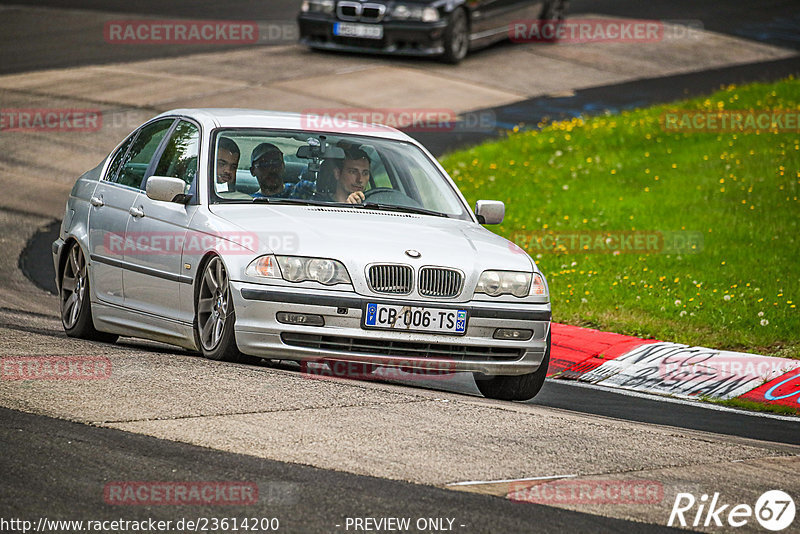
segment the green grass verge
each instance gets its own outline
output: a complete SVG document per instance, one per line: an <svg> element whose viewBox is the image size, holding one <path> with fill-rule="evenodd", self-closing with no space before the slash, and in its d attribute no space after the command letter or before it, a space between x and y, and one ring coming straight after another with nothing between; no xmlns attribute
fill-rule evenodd
<svg viewBox="0 0 800 534"><path fill-rule="evenodd" d="M800 81L790 78L776 83L726 87L710 96L617 114L540 125L542 129L509 133L507 138L445 156L442 162L469 201L498 198L507 204L505 223L490 228L528 250L549 280L554 321L683 343L800 358L800 251L797 243L800 217L800 132L763 131L748 133L665 132L661 115L675 110L800 110ZM622 231L665 236L668 244L683 239L689 244L684 248L657 245L658 250L638 248L636 253L601 253L595 238L604 231L618 237ZM590 236L592 242L588 252L570 245L571 236ZM552 246L555 232L568 244L566 249Z"/></svg>
<svg viewBox="0 0 800 534"><path fill-rule="evenodd" d="M781 415L796 416L800 416L797 410L789 406L783 405L763 403L735 398L726 400L707 398L700 398L701 401L729 407L752 411L775 413Z"/></svg>

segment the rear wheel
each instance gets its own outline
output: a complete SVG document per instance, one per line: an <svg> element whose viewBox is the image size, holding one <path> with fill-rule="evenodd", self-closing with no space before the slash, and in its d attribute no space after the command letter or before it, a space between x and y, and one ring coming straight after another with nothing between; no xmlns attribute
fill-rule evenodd
<svg viewBox="0 0 800 534"><path fill-rule="evenodd" d="M72 243L68 250L65 264L62 270L60 284L60 308L62 323L66 336L96 341L113 342L118 339L118 335L98 331L94 326L92 316L88 269L82 249L78 243Z"/></svg>
<svg viewBox="0 0 800 534"><path fill-rule="evenodd" d="M533 398L538 394L544 383L546 376L550 358L551 336L548 332L546 352L540 366L534 373L512 376L488 376L476 373L474 376L476 384L480 392L487 398L512 401L525 401Z"/></svg>
<svg viewBox="0 0 800 534"><path fill-rule="evenodd" d="M456 64L465 58L469 49L469 27L466 13L464 9L458 8L451 14L449 24L445 30L444 39L444 45L445 51L442 57L446 63Z"/></svg>
<svg viewBox="0 0 800 534"><path fill-rule="evenodd" d="M208 359L244 363L255 363L261 359L242 354L236 345L234 329L235 315L229 284L228 274L220 257L214 256L206 264L202 272L196 297L196 336L202 355Z"/></svg>

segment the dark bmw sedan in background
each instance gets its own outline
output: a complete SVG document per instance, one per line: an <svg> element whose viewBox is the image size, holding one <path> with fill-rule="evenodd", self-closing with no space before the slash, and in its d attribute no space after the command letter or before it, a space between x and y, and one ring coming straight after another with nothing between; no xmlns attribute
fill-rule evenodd
<svg viewBox="0 0 800 534"><path fill-rule="evenodd" d="M450 63L456 63L463 59L469 51L508 38L510 22L520 19L561 19L567 0L426 0L410 1L378 0L304 0L298 17L301 43L319 49L425 56L437 56Z"/></svg>

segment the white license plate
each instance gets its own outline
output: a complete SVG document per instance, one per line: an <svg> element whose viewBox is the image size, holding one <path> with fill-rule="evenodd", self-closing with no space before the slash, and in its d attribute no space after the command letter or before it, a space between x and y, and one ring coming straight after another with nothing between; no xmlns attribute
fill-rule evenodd
<svg viewBox="0 0 800 534"><path fill-rule="evenodd" d="M467 314L466 310L393 305L385 304L368 303L365 308L363 327L370 328L410 331L416 332L445 333L460 335L465 334L467 325Z"/></svg>
<svg viewBox="0 0 800 534"><path fill-rule="evenodd" d="M336 23L335 23L333 30L334 35L338 36L359 38L376 39L382 39L383 35L383 28L381 25L373 24Z"/></svg>

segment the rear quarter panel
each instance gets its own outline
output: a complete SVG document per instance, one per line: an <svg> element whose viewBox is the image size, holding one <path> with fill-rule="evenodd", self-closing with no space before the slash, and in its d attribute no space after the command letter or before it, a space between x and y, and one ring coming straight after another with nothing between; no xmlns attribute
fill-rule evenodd
<svg viewBox="0 0 800 534"><path fill-rule="evenodd" d="M65 212L61 227L59 236L62 242L72 238L79 242L88 258L88 219L90 205L89 201L96 188L107 160L103 160L98 166L79 177L73 187L67 200ZM61 269L64 263L63 247L61 253L55 260L55 265L57 285L60 281Z"/></svg>

